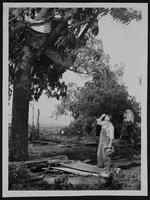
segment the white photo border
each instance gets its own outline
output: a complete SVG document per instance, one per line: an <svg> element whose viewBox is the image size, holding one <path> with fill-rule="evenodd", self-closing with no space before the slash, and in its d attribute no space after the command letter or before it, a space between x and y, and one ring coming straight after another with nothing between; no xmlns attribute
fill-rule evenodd
<svg viewBox="0 0 150 200"><path fill-rule="evenodd" d="M147 75L148 65L147 61L148 55L147 48L148 50L148 3L86 3L28 3L16 3L10 2L12 3L3 3L3 132L2 139L3 137L2 146L2 173L3 197L41 197L41 196L45 197L50 196L148 196L148 186L147 163ZM116 190L108 191L100 190L70 191L28 191L12 191L8 190L8 89L7 91L8 85L8 41L9 33L8 20L9 8L14 7L66 7L64 8L71 7L101 7L131 7L137 9L142 9L142 20L146 20L147 26L144 31L145 35L145 53L144 51L145 59L145 66L142 66L142 85L143 89L142 90L141 121L142 126L141 127L141 185L141 190L137 191L125 190Z"/></svg>

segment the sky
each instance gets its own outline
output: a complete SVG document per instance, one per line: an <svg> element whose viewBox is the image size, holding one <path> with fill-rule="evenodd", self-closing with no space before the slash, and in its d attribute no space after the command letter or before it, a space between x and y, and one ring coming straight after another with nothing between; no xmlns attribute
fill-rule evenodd
<svg viewBox="0 0 150 200"><path fill-rule="evenodd" d="M136 97L137 101L141 102L141 92L142 88L139 84L138 77L142 75L142 67L145 67L145 63L146 61L145 57L146 45L146 34L144 30L146 25L146 20L142 20L139 22L132 21L130 25L124 25L121 23L114 21L108 16L100 20L99 25L99 34L97 37L103 41L104 48L104 52L110 55L110 64L112 68L116 64L124 63L125 68L124 69L124 75L123 80L127 86L129 94ZM70 116L63 116L56 121L55 116L51 117L53 112L59 102L53 98L47 98L46 96L42 95L39 100L38 103L34 103L34 111L35 109L34 121L36 125L37 109L40 109L40 124L51 125L55 124L60 125L68 125L72 119ZM85 79L83 79L79 76L72 72L68 71L63 74L63 79L66 83L73 82L80 86L84 86ZM32 107L33 103L30 103L29 114L29 122L31 125L33 115L33 111ZM11 115L11 103L9 109L9 115Z"/></svg>

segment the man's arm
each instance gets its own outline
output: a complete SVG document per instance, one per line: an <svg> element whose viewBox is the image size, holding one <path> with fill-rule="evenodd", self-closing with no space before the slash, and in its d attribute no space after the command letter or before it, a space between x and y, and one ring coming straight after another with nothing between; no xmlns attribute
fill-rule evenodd
<svg viewBox="0 0 150 200"><path fill-rule="evenodd" d="M106 122L102 121L102 120L106 115L107 114L102 114L100 118L98 119L97 120L97 124L99 125L101 125Z"/></svg>

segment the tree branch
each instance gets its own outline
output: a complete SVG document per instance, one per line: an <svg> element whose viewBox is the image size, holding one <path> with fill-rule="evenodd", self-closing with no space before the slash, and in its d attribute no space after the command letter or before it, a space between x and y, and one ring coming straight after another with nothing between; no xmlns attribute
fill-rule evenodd
<svg viewBox="0 0 150 200"><path fill-rule="evenodd" d="M92 24L92 20L93 21L92 19L87 25L81 34L78 39L80 41L84 36L87 32Z"/></svg>
<svg viewBox="0 0 150 200"><path fill-rule="evenodd" d="M84 74L84 75L88 75L90 74L86 73L75 70L68 68L66 69L75 73Z"/></svg>
<svg viewBox="0 0 150 200"><path fill-rule="evenodd" d="M36 20L40 20L44 18L49 9L50 8L41 8L41 9L38 15L35 19Z"/></svg>
<svg viewBox="0 0 150 200"><path fill-rule="evenodd" d="M78 9L72 9L72 12L70 12L65 15L60 23L54 30L54 31L51 32L48 38L46 47L45 48L44 50L45 52L47 48L52 46L56 41L63 31L67 26L67 21L76 14L77 10Z"/></svg>
<svg viewBox="0 0 150 200"><path fill-rule="evenodd" d="M89 73L79 72L81 71L75 70L74 70L70 68L74 63L75 58L71 57L72 56L68 57L62 58L61 54L58 53L58 52L51 48L49 48L45 53L45 55L55 63L59 65L61 65L61 66L66 68L66 70L72 71L72 72L80 74L89 75Z"/></svg>
<svg viewBox="0 0 150 200"><path fill-rule="evenodd" d="M99 12L97 11L98 12L94 15L93 16L92 18L87 25L83 31L80 35L78 39L80 41L84 36L87 32L91 26L93 22L94 19L96 19L94 18L98 16Z"/></svg>
<svg viewBox="0 0 150 200"><path fill-rule="evenodd" d="M87 73L81 72L77 70L74 70L70 68L74 63L74 60L76 60L72 57L71 56L69 57L62 58L62 57L58 52L51 48L49 48L45 53L45 55L55 63L64 67L68 70L73 72L76 73L87 75L89 74Z"/></svg>
<svg viewBox="0 0 150 200"><path fill-rule="evenodd" d="M67 68L71 67L72 66L74 62L74 58L70 56L71 57L66 57L65 55L65 58L62 58L61 54L60 54L55 50L51 48L49 48L45 51L45 55L49 58L54 62L57 64L58 64Z"/></svg>

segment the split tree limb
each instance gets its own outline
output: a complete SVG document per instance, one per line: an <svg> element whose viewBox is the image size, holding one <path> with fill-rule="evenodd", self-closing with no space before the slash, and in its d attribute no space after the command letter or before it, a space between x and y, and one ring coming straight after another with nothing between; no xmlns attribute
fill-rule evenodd
<svg viewBox="0 0 150 200"><path fill-rule="evenodd" d="M46 51L48 48L53 46L53 45L61 34L65 29L66 27L67 29L67 21L76 14L77 10L78 9L72 9L72 12L70 12L65 15L60 23L50 34L46 42L47 43L45 47L44 48L44 49L40 50L42 51L38 53L42 54L41 53Z"/></svg>
<svg viewBox="0 0 150 200"><path fill-rule="evenodd" d="M98 16L99 13L97 12L92 18L86 26L80 35L78 39L80 41L88 31L92 25L93 23L94 18Z"/></svg>
<svg viewBox="0 0 150 200"><path fill-rule="evenodd" d="M90 75L87 73L86 73L75 70L68 68L67 70L71 71L75 73L86 75Z"/></svg>
<svg viewBox="0 0 150 200"><path fill-rule="evenodd" d="M61 58L63 57L55 50L51 48L49 48L45 51L45 55L49 58L54 62L57 64L58 64L64 67L68 68L73 65L74 61L73 57L70 56L70 57Z"/></svg>
<svg viewBox="0 0 150 200"><path fill-rule="evenodd" d="M38 15L35 20L39 20L43 19L49 10L49 8L41 8L41 9Z"/></svg>

